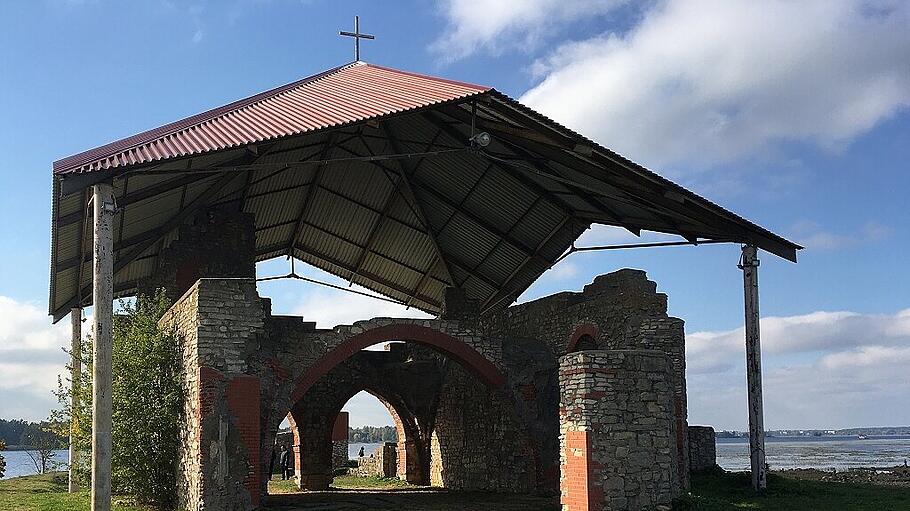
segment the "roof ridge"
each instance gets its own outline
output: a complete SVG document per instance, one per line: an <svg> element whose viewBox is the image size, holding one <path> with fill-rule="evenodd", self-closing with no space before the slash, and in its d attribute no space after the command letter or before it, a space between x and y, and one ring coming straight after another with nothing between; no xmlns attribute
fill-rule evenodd
<svg viewBox="0 0 910 511"><path fill-rule="evenodd" d="M405 75L456 85L473 88L485 91L493 90L493 87L467 82L414 72L399 69L360 61L357 61L366 66Z"/></svg>
<svg viewBox="0 0 910 511"><path fill-rule="evenodd" d="M314 82L347 69L368 64L361 61L353 61L253 95L184 118L164 125L104 144L95 148L62 158L53 162L54 173L75 168L96 159L97 153L123 152L152 138L157 139L165 138L189 129L195 125L201 125L234 112L240 111L304 85Z"/></svg>

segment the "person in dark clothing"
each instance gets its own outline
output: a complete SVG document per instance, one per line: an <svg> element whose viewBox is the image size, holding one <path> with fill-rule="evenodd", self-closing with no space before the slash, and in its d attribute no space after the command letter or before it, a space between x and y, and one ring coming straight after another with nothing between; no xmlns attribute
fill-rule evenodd
<svg viewBox="0 0 910 511"><path fill-rule="evenodd" d="M283 447L279 457L279 466L281 470L283 480L287 480L288 476L289 450Z"/></svg>
<svg viewBox="0 0 910 511"><path fill-rule="evenodd" d="M360 449L359 453L359 457L364 457L365 453L363 445Z"/></svg>
<svg viewBox="0 0 910 511"><path fill-rule="evenodd" d="M288 450L287 462L286 473L286 479L293 479L295 474L295 458L292 450Z"/></svg>

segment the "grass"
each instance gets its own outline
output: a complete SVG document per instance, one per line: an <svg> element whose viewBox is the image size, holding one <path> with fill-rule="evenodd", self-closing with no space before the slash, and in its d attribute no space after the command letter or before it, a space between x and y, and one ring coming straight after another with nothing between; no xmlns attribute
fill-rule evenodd
<svg viewBox="0 0 910 511"><path fill-rule="evenodd" d="M42 475L20 477L0 480L0 511L86 511L90 510L90 497L87 491L71 494L67 493L67 474L60 472L55 472ZM120 511L149 511L150 508L132 505L120 499L114 498L113 510Z"/></svg>
<svg viewBox="0 0 910 511"><path fill-rule="evenodd" d="M336 476L333 481L332 486L336 488L351 489L383 489L406 488L411 486L405 481L395 478L371 477L362 477L351 475L344 475L340 476Z"/></svg>
<svg viewBox="0 0 910 511"><path fill-rule="evenodd" d="M726 473L719 471L702 474L693 474L691 493L677 500L672 508L677 511L741 511L745 510L768 511L903 511L910 510L910 488L878 486L854 483L838 483L790 479L776 474L770 474L767 493L756 495L752 492L748 473ZM49 474L0 480L0 511L87 511L91 508L87 491L73 494L66 493L66 473ZM339 476L334 479L333 487L348 489L387 489L408 487L406 482L393 478ZM292 481L272 480L270 484L270 493L289 493L298 491ZM150 511L150 508L132 505L122 499L115 499L113 509L117 511Z"/></svg>
<svg viewBox="0 0 910 511"><path fill-rule="evenodd" d="M757 495L752 491L750 475L744 472L728 473L719 471L692 475L690 495L678 499L673 509L677 511L718 511L722 510L825 511L910 511L910 487L889 487L852 483L838 483L790 479L776 474L769 474L768 489L763 495Z"/></svg>
<svg viewBox="0 0 910 511"><path fill-rule="evenodd" d="M408 483L397 478L364 477L349 475L335 476L331 486L335 488L344 489L386 489L405 488L412 487ZM269 482L269 494L283 494L296 493L300 491L293 480L280 480L276 479Z"/></svg>

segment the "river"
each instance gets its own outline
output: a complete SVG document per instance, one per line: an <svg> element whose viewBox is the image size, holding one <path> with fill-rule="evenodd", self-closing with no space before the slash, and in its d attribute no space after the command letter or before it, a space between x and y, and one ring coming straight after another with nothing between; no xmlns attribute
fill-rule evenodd
<svg viewBox="0 0 910 511"><path fill-rule="evenodd" d="M842 470L853 467L884 467L898 465L910 460L910 436L869 437L861 440L854 436L847 437L825 436L821 437L767 437L766 442L766 459L772 469L806 468L833 469ZM747 438L722 438L717 440L717 462L722 468L732 471L749 470L749 447ZM2 451L7 463L5 478L36 474L34 465L25 451ZM356 459L362 446L367 457L383 444L376 443L349 443L349 459ZM68 460L68 452L64 450L55 451L55 462L65 467Z"/></svg>
<svg viewBox="0 0 910 511"><path fill-rule="evenodd" d="M910 436L870 436L865 439L859 439L855 436L824 436L820 437L766 437L766 461L771 469L811 468L843 470L854 467L884 467L901 465L910 460ZM717 442L717 464L728 471L748 470L750 466L748 438L719 438Z"/></svg>
<svg viewBox="0 0 910 511"><path fill-rule="evenodd" d="M6 461L6 469L4 478L16 477L26 475L31 475L37 473L34 463L26 451L2 451L0 453ZM68 450L59 450L54 452L54 457L53 461L64 469L68 461Z"/></svg>

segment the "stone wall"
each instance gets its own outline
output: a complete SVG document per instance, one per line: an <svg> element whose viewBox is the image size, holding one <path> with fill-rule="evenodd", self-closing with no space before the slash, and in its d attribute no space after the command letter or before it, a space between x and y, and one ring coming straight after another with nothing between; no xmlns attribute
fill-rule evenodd
<svg viewBox="0 0 910 511"><path fill-rule="evenodd" d="M526 432L526 427L519 422L507 389L490 389L478 381L457 365L451 365L441 393L431 440L432 463L430 480L435 485L457 490L475 490L517 492L536 491L535 450Z"/></svg>
<svg viewBox="0 0 910 511"><path fill-rule="evenodd" d="M178 494L180 507L189 510L213 509L244 510L258 507L262 479L257 464L260 459L260 382L257 376L249 374L249 362L265 334L262 318L263 303L255 292L255 282L248 279L202 279L190 288L159 321L161 328L173 328L182 337L184 349L181 364L186 399L184 409L188 427L183 429L179 451ZM269 456L263 456L267 465Z"/></svg>
<svg viewBox="0 0 910 511"><path fill-rule="evenodd" d="M358 465L353 471L355 475L363 477L380 477L387 478L396 477L397 473L397 444L392 442L387 442L380 446L372 453L357 459Z"/></svg>
<svg viewBox="0 0 910 511"><path fill-rule="evenodd" d="M691 471L700 471L710 469L716 467L716 443L715 432L712 427L704 426L689 426L688 431L689 461Z"/></svg>
<svg viewBox="0 0 910 511"><path fill-rule="evenodd" d="M561 358L559 374L561 397L560 406L561 501L565 511L596 509L614 510L631 510L648 509L659 504L668 504L680 491L675 452L676 425L673 398L673 373L671 361L666 353L650 350L596 350L571 353Z"/></svg>
<svg viewBox="0 0 910 511"><path fill-rule="evenodd" d="M333 427L332 436L332 469L336 470L347 466L349 453L348 452L349 445L348 440L349 430L349 413L345 411L340 411L337 416Z"/></svg>
<svg viewBox="0 0 910 511"><path fill-rule="evenodd" d="M246 278L255 279L255 221L252 215L225 209L209 209L198 213L180 226L175 239L167 241L158 260L158 266L152 275L139 283L138 294L152 294L158 289L164 289L169 301L174 302L179 298L200 278Z"/></svg>
<svg viewBox="0 0 910 511"><path fill-rule="evenodd" d="M625 269L598 276L580 292L562 292L533 301L513 306L483 318L480 328L486 335L510 338L532 338L544 341L556 358L576 348L578 339L591 336L597 349L610 350L624 349L641 350L656 350L669 354L672 363L674 398L674 414L677 436L674 440L677 469L680 485L684 488L688 487L687 405L685 371L685 346L684 321L667 316L667 295L658 292L656 283L647 279L646 273L640 270Z"/></svg>
<svg viewBox="0 0 910 511"><path fill-rule="evenodd" d="M254 507L266 489L269 456L279 424L291 412L299 481L306 487L326 487L343 454L340 446L333 452L332 420L346 401L359 390L370 390L389 407L399 431L396 473L417 485L429 482L455 489L546 493L560 488L560 466L574 470L583 465L586 478L601 494L642 506L687 485L688 466L683 322L666 315L666 299L641 271L626 270L599 277L580 293L562 293L480 318L469 303L457 301L447 308L446 319L423 320L379 318L324 330L298 317L272 316L269 300L258 297L253 279L202 279L177 301L161 322L175 326L186 340L184 357L188 425L181 449L181 502L189 509L223 505L226 510ZM584 359L584 363L613 364L617 378L645 387L633 400L619 387L591 409L606 420L627 415L640 422L608 426L603 446L565 409L560 412L560 389L565 389L556 357L576 348L582 336L599 349L580 353L616 353L633 348L625 358L609 354L605 360ZM628 461L620 468L601 461L602 452L613 444ZM566 446L584 453L584 462L567 464ZM360 351L368 345L396 340L386 352ZM622 488L614 488L618 474L633 467L635 475L622 474ZM639 470L635 462L649 455L654 463ZM668 448L673 456L670 470L663 461ZM675 478L665 492L664 474ZM560 420L568 421L560 432Z"/></svg>

